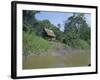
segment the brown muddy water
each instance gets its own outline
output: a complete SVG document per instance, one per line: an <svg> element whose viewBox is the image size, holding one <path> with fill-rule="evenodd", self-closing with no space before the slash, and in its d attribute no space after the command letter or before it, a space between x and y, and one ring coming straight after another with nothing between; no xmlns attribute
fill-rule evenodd
<svg viewBox="0 0 100 80"><path fill-rule="evenodd" d="M56 68L69 67L73 67L88 66L90 63L91 65L91 58L90 60L91 56L90 58L91 54L90 56L90 50L89 49L87 50L70 50L72 51L65 53L67 54L59 55L55 55L52 53L53 54L43 55L37 56L39 55L34 55L28 56L26 59L23 55L23 69L32 69L47 68Z"/></svg>

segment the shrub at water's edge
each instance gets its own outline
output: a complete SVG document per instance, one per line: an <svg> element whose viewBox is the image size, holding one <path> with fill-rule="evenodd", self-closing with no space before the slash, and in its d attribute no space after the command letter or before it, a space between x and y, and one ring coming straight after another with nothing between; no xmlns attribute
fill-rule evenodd
<svg viewBox="0 0 100 80"><path fill-rule="evenodd" d="M77 43L76 47L82 49L86 49L90 48L90 45L85 41L81 39L79 39L79 41Z"/></svg>

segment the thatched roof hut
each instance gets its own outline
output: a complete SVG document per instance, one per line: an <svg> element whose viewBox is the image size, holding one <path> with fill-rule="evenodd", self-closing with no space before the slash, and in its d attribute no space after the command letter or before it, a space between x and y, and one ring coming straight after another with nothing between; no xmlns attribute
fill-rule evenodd
<svg viewBox="0 0 100 80"><path fill-rule="evenodd" d="M53 39L51 40L55 40L56 36L52 30L45 28L44 29L44 30L46 34L47 37Z"/></svg>
<svg viewBox="0 0 100 80"><path fill-rule="evenodd" d="M56 37L56 36L52 30L45 28L44 29L48 36L55 37Z"/></svg>

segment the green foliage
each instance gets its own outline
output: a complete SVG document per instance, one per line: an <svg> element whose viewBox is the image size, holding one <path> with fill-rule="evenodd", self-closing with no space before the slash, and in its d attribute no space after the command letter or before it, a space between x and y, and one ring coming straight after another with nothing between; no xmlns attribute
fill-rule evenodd
<svg viewBox="0 0 100 80"><path fill-rule="evenodd" d="M60 31L60 29L56 27L52 27L51 30L53 30L56 36L56 40L60 41L61 43L63 41L64 37L64 35L62 31Z"/></svg>
<svg viewBox="0 0 100 80"><path fill-rule="evenodd" d="M25 47L24 51L25 50L26 50L25 53L32 53L32 51L35 51L35 53L37 49L39 52L39 47L41 52L41 49L42 51L41 46L42 45L41 41L45 44L46 42L46 45L50 45L47 43L49 42L43 39L44 35L43 29L46 28L50 29L54 32L56 36L56 40L60 42L62 42L67 45L72 47L83 48L84 48L85 45L86 49L88 45L89 47L90 43L90 28L86 22L85 18L83 13L73 13L73 15L71 16L65 21L64 26L64 32L63 32L60 30L61 26L59 23L57 26L56 26L52 24L51 23L48 19L42 20L40 21L35 18L35 15L41 12L38 11L24 10L23 11L23 28L25 41L26 45L24 45ZM37 42L39 39L40 41L39 45L40 44L37 48L38 43L36 43L36 46L34 42ZM35 47L33 46L31 45L35 45ZM43 48L45 49L45 45ZM34 34L33 32L34 30ZM28 40L29 38L29 42ZM32 48L33 47L35 48Z"/></svg>
<svg viewBox="0 0 100 80"><path fill-rule="evenodd" d="M36 14L40 12L39 11L25 10L23 10L23 31L26 31L31 32L33 29L37 31L36 29L37 29L36 23L37 24L38 23L37 19L35 17Z"/></svg>
<svg viewBox="0 0 100 80"><path fill-rule="evenodd" d="M86 21L80 28L80 38L84 40L89 44L90 44L90 39L91 37L90 32L91 34L90 30L90 26L89 28L88 25L87 26Z"/></svg>
<svg viewBox="0 0 100 80"><path fill-rule="evenodd" d="M72 47L84 48L84 45L87 49L87 47L90 43L90 28L86 22L84 16L84 14L78 13L74 13L73 16L69 17L68 20L65 21L65 27L64 34L65 36L63 42Z"/></svg>
<svg viewBox="0 0 100 80"><path fill-rule="evenodd" d="M32 26L34 26L34 25L37 21L35 17L35 14L39 13L39 11L25 10L23 10L23 22L25 22L26 24L26 22Z"/></svg>
<svg viewBox="0 0 100 80"><path fill-rule="evenodd" d="M43 21L38 21L35 25L35 27L32 27L35 29L36 33L38 36L42 36L43 38L43 29L46 28L50 29L51 25L52 26L50 22L48 21L50 20L41 20Z"/></svg>
<svg viewBox="0 0 100 80"><path fill-rule="evenodd" d="M75 47L77 48L86 49L90 47L88 43L85 41L81 39L79 39Z"/></svg>
<svg viewBox="0 0 100 80"><path fill-rule="evenodd" d="M77 35L79 35L75 26L73 25L70 26L70 25L66 27L66 31L63 33L65 33L65 37L63 42L67 44L72 47L76 47L75 46L79 38L79 36Z"/></svg>
<svg viewBox="0 0 100 80"><path fill-rule="evenodd" d="M26 56L31 53L35 54L39 54L48 50L50 47L51 46L49 42L48 41L43 39L43 38L36 36L34 32L30 33L23 32L23 52L25 56L26 54Z"/></svg>

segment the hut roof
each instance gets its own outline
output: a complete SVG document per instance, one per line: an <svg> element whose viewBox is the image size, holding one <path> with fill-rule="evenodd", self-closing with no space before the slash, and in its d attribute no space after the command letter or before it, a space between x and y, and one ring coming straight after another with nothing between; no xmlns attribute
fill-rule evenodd
<svg viewBox="0 0 100 80"><path fill-rule="evenodd" d="M45 28L44 29L48 36L56 37L56 36L52 30Z"/></svg>

